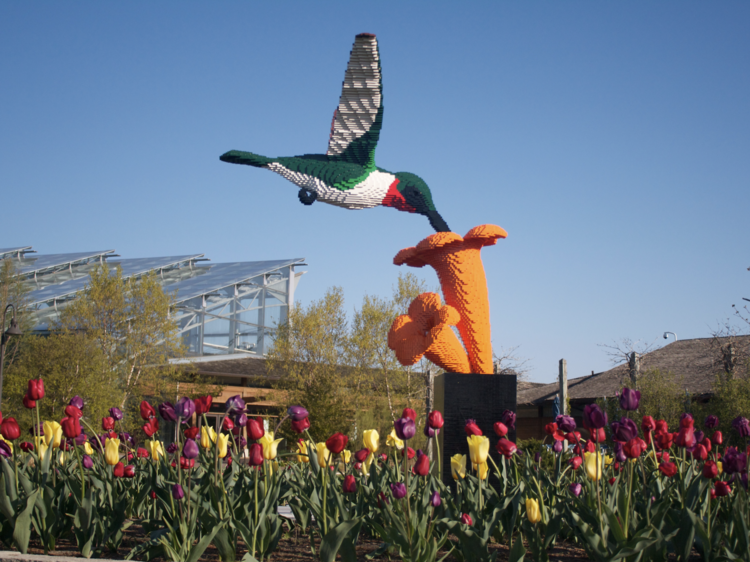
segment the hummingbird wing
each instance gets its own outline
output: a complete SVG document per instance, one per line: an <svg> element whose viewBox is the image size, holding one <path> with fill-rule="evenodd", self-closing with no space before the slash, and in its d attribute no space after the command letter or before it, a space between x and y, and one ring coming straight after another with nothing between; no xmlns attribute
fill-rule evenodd
<svg viewBox="0 0 750 562"><path fill-rule="evenodd" d="M364 33L356 36L345 75L339 104L334 114L327 154L332 161L343 161L369 168L375 169L374 155L382 124L383 113L382 98L382 80L378 47L375 35Z"/></svg>

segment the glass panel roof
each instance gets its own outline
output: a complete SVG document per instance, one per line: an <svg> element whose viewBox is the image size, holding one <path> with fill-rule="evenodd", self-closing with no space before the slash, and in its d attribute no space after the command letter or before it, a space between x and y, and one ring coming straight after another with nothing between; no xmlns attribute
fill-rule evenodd
<svg viewBox="0 0 750 562"><path fill-rule="evenodd" d="M179 281L166 287L167 292L177 290L176 302L181 302L222 288L240 283L250 278L294 264L304 262L304 257L294 259L248 262L220 263L195 269L206 269L205 273L192 278Z"/></svg>
<svg viewBox="0 0 750 562"><path fill-rule="evenodd" d="M202 257L203 254L147 258L126 259L108 262L109 267L121 266L122 274L125 278L144 274L148 272L165 268ZM89 276L67 281L30 292L28 296L28 301L31 305L45 302L73 294L84 289L88 282Z"/></svg>
<svg viewBox="0 0 750 562"><path fill-rule="evenodd" d="M61 254L35 255L30 258L26 258L29 263L19 268L18 272L22 274L37 272L44 269L52 268L70 264L75 262L108 254L114 252L114 250L108 250L104 251L97 251Z"/></svg>
<svg viewBox="0 0 750 562"><path fill-rule="evenodd" d="M14 254L20 251L25 250L30 250L33 246L22 246L24 247L6 248L0 249L0 259L4 259L8 254Z"/></svg>

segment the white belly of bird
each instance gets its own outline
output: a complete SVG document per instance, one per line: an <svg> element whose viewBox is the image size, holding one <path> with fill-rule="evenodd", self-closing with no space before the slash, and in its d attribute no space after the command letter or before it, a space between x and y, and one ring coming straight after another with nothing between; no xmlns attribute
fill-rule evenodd
<svg viewBox="0 0 750 562"><path fill-rule="evenodd" d="M382 172L377 170L373 172L353 188L345 191L327 185L321 180L312 176L293 171L276 162L267 165L268 169L277 173L298 186L312 192L316 193L320 201L353 210L371 208L380 205L387 193L390 186L396 178L393 174Z"/></svg>

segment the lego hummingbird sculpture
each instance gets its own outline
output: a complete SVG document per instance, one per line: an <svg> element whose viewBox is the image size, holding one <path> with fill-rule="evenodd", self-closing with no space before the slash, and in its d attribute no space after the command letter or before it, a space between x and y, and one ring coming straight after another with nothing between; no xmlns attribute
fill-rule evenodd
<svg viewBox="0 0 750 562"><path fill-rule="evenodd" d="M363 33L356 36L345 75L340 101L333 118L327 154L308 154L299 156L271 158L248 152L232 150L219 157L222 161L268 169L279 174L299 187L298 197L303 204L312 205L316 200L353 210L376 207L380 205L426 216L436 232L447 232L451 230L436 209L428 186L419 176L406 172L392 173L376 166L374 157L383 121L382 82L379 52L375 35Z"/></svg>

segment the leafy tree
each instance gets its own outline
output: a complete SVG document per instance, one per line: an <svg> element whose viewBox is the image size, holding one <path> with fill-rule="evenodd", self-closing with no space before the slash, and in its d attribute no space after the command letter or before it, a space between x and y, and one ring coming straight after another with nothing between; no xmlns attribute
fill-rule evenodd
<svg viewBox="0 0 750 562"><path fill-rule="evenodd" d="M28 288L18 275L15 260L11 258L6 258L0 262L0 315L10 303L14 305L17 321L22 332L27 333L31 328L26 309ZM20 350L23 337L13 337L7 340L4 360L5 376L7 381L7 374L10 370ZM13 313L10 310L6 318L6 326L0 326L3 334L7 328ZM6 384L3 384L3 397L7 396L5 390Z"/></svg>

